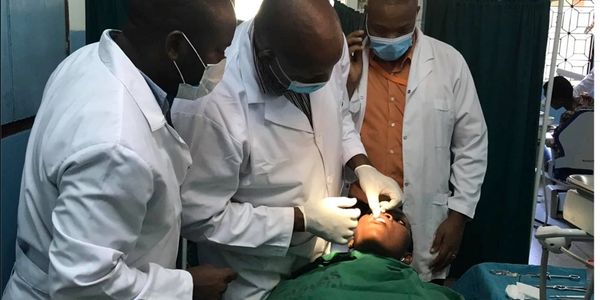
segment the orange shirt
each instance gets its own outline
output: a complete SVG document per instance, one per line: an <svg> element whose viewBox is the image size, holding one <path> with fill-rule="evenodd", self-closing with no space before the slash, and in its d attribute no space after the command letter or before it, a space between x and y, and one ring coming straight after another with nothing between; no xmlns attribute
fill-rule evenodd
<svg viewBox="0 0 600 300"><path fill-rule="evenodd" d="M372 53L369 58L367 97L367 103L365 115L360 134L361 138L369 159L375 168L383 174L396 180L400 186L403 186L403 157L402 150L403 122L407 85L414 46L412 46L404 59L396 63L391 72L386 71L375 59ZM366 197L360 188L359 182L354 182L350 188L349 197L355 197L366 202Z"/></svg>

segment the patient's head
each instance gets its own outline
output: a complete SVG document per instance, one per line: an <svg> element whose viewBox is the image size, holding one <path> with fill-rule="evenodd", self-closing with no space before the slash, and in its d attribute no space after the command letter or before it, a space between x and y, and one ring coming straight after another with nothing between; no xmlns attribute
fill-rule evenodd
<svg viewBox="0 0 600 300"><path fill-rule="evenodd" d="M411 254L412 250L412 236L409 222L405 215L400 211L390 211L381 214L378 218L374 218L372 214L363 215L359 220L354 237L349 246L359 251L394 258L410 264L412 258Z"/></svg>

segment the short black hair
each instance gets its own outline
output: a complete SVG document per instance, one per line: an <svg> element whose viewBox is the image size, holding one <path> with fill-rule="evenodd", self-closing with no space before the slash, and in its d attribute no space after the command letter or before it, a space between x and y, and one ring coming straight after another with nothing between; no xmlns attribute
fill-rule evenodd
<svg viewBox="0 0 600 300"><path fill-rule="evenodd" d="M569 81L565 77L561 76L555 76L554 79L552 94L552 99L572 99L573 95L573 87ZM544 95L548 94L547 93L548 82L543 84Z"/></svg>
<svg viewBox="0 0 600 300"><path fill-rule="evenodd" d="M215 13L217 4L231 4L230 0L131 0L129 4L128 17L128 23L138 27L142 27L158 36L165 36L172 31L177 30L188 33L193 31L210 33L215 31Z"/></svg>

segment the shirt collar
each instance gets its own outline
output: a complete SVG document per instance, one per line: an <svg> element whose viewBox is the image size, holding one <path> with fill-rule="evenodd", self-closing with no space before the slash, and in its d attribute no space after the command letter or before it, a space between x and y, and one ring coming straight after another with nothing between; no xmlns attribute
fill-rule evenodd
<svg viewBox="0 0 600 300"><path fill-rule="evenodd" d="M167 93L155 83L144 73L140 70L140 72L143 77L147 83L152 93L156 99L158 104L162 107L167 98Z"/></svg>

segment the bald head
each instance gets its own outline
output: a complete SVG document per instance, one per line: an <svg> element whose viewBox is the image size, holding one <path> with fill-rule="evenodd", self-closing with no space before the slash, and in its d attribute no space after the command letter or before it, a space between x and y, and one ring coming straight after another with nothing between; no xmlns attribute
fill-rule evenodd
<svg viewBox="0 0 600 300"><path fill-rule="evenodd" d="M365 10L368 16L367 27L370 35L388 38L394 38L409 33L415 28L416 18L420 8L417 0L369 0Z"/></svg>
<svg viewBox="0 0 600 300"><path fill-rule="evenodd" d="M170 94L176 93L178 85L183 81L173 63L176 62L186 82L197 84L201 79L204 68L203 64L218 63L224 56L224 50L231 42L236 27L235 13L230 0L130 0L129 19L123 30L125 40L118 43L135 65L166 91ZM199 53L202 63L194 50Z"/></svg>
<svg viewBox="0 0 600 300"><path fill-rule="evenodd" d="M260 49L270 49L275 55L285 71L294 80L308 83L328 80L332 68L339 60L343 51L344 41L342 30L335 12L327 0L264 0L254 22L256 42Z"/></svg>

